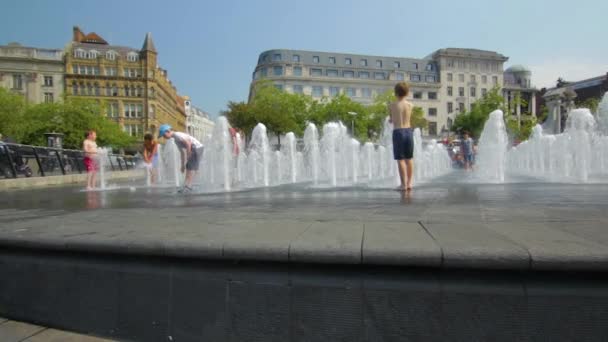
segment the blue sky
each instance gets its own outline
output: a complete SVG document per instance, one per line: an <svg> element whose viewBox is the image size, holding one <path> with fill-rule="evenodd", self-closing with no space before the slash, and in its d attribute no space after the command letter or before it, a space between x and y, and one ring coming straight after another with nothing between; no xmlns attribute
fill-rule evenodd
<svg viewBox="0 0 608 342"><path fill-rule="evenodd" d="M28 46L63 48L71 38L73 25L78 25L86 32L96 32L112 44L141 47L146 32L151 32L158 50L160 65L169 71L169 76L181 94L189 95L196 105L214 114L219 113L229 100L246 100L252 72L260 52L274 48L304 49L406 57L423 57L437 49L447 47L462 47L495 50L511 58L506 65L523 64L531 68L536 87L550 86L560 76L573 80L608 73L608 45L606 41L608 30L605 17L608 12L608 0L549 1L495 0L455 1L356 0L252 1L240 0L206 1L127 1L3 0L0 24L0 45L16 41Z"/></svg>

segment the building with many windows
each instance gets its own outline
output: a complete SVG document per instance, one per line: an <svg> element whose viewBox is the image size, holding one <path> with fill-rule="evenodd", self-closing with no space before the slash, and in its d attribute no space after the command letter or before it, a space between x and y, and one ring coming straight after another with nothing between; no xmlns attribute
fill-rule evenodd
<svg viewBox="0 0 608 342"><path fill-rule="evenodd" d="M118 123L127 132L134 136L141 136L146 132L155 132L160 125L166 123L170 124L177 130L186 130L186 117L183 99L177 92L176 88L168 78L167 71L157 66L157 52L150 34L147 34L141 49L112 45L95 33L84 34L78 27L74 27L72 40L65 49L65 84L67 96L90 98L102 101L105 105L107 117Z"/></svg>
<svg viewBox="0 0 608 342"><path fill-rule="evenodd" d="M375 96L393 88L397 82L406 81L410 84L410 100L417 106L422 108L429 123L427 134L435 136L447 131L451 126L457 114L470 110L473 103L495 86L503 87L503 64L509 59L496 52L472 49L447 48L438 50L424 58L407 58L296 50L271 50L261 53L254 71L250 92L251 99L255 83L263 79L270 80L279 88L289 92L306 94L321 100L343 93L355 100L364 104L371 104Z"/></svg>
<svg viewBox="0 0 608 342"><path fill-rule="evenodd" d="M32 103L53 102L60 100L64 92L64 74L63 51L56 49L48 49L29 47L24 47L17 43L11 43L5 46L0 46L0 86L7 88L16 93L23 95L27 101Z"/></svg>
<svg viewBox="0 0 608 342"><path fill-rule="evenodd" d="M215 124L210 118L208 113L193 105L189 97L185 96L184 98L185 110L187 118L187 133L194 137L202 142L206 141L211 135L213 131Z"/></svg>

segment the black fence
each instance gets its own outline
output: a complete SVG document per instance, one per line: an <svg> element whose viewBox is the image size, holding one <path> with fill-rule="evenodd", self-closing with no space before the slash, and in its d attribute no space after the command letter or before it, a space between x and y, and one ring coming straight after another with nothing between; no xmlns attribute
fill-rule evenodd
<svg viewBox="0 0 608 342"><path fill-rule="evenodd" d="M16 144L0 142L0 178L10 178L40 176L50 176L83 173L87 171L83 160L85 156L84 151ZM136 157L116 154L108 154L108 158L106 164L107 171L118 171L134 169L137 162Z"/></svg>

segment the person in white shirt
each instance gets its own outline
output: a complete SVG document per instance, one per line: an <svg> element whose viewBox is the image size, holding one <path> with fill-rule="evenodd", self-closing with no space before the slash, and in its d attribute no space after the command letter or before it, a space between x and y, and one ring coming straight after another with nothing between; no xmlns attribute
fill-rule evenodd
<svg viewBox="0 0 608 342"><path fill-rule="evenodd" d="M198 171L200 162L202 158L204 146L195 138L186 133L173 131L171 125L165 124L160 126L159 131L159 138L162 137L169 139L173 138L180 151L182 164L181 169L182 173L186 172L184 187L181 192L188 192L192 190L192 181L194 176Z"/></svg>

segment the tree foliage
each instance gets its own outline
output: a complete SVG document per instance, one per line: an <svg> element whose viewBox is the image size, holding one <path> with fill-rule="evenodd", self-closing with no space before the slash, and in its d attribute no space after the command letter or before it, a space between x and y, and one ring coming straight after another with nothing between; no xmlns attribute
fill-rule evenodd
<svg viewBox="0 0 608 342"><path fill-rule="evenodd" d="M248 134L258 122L264 123L269 131L275 135L279 135L291 132L301 135L307 123L311 122L321 127L327 122L342 121L350 130L354 122L355 137L361 141L373 140L381 133L383 121L388 115L388 103L394 100L394 95L388 91L375 97L373 103L367 106L353 100L345 94L339 94L332 98L323 98L317 101L306 95L288 93L276 88L269 82L261 82L256 85L253 97L249 103L239 102L228 102L227 109L223 113L228 119L231 125L242 129ZM412 118L412 126L425 128L427 124L421 108L415 109Z"/></svg>
<svg viewBox="0 0 608 342"><path fill-rule="evenodd" d="M495 87L489 91L480 99L474 103L470 111L465 113L459 114L456 118L452 127L453 131L460 132L467 131L474 137L478 138L482 132L485 122L488 118L490 113L495 110L499 109L503 111L503 113L507 113L504 99L500 93L500 87Z"/></svg>
<svg viewBox="0 0 608 342"><path fill-rule="evenodd" d="M109 120L99 113L105 113L105 105L92 100L84 99L68 99L60 103L26 104L21 95L8 93L5 89L0 88L0 133L10 137L22 144L39 145L46 146L46 139L44 133L54 132L64 134L63 147L80 149L83 141L85 132L90 129L97 131L98 145L118 148L131 146L136 140L121 130L118 124Z"/></svg>

